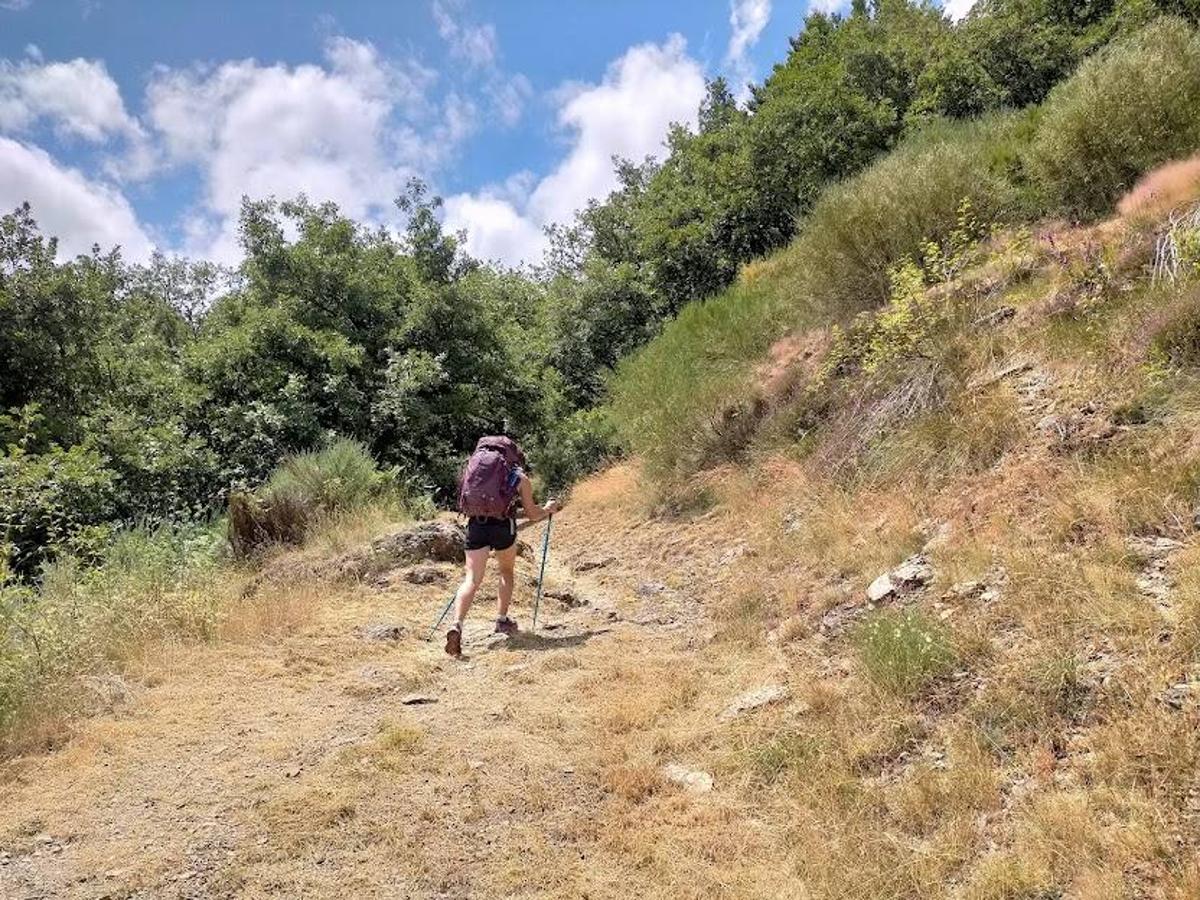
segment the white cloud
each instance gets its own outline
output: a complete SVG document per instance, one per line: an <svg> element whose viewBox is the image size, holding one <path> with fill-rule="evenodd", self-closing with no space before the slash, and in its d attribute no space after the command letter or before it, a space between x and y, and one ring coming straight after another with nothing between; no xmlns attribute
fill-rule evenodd
<svg viewBox="0 0 1200 900"><path fill-rule="evenodd" d="M440 35L449 47L453 56L467 63L472 68L486 68L495 64L498 54L498 46L495 28L491 24L475 25L466 24L456 20L454 14L460 12L456 3L445 3L440 0L433 0L432 13Z"/></svg>
<svg viewBox="0 0 1200 900"><path fill-rule="evenodd" d="M558 91L558 125L573 135L569 152L556 168L533 187L524 203L510 190L488 189L477 194L460 194L446 200L446 221L451 228L468 230L468 249L476 255L512 263L537 260L544 246L542 226L568 221L592 198L604 198L618 185L611 160L615 155L636 160L659 152L671 122L693 125L705 90L705 77L698 63L687 54L684 38L674 34L663 45L636 45L609 66L600 85L573 84Z"/></svg>
<svg viewBox="0 0 1200 900"><path fill-rule="evenodd" d="M508 78L498 77L489 81L483 90L492 102L493 108L503 125L511 127L519 123L525 104L533 93L532 83L521 73Z"/></svg>
<svg viewBox="0 0 1200 900"><path fill-rule="evenodd" d="M439 110L425 95L436 75L413 61L399 66L383 59L372 45L337 36L326 45L326 65L264 66L252 60L228 62L214 69L160 70L151 82L147 96L148 120L161 142L164 164L198 166L206 181L203 206L186 225L190 250L230 261L242 195L287 198L303 192L316 201L334 200L346 215L365 221L383 221L408 177L433 171L475 127L477 114L470 101L451 93Z"/></svg>
<svg viewBox="0 0 1200 900"><path fill-rule="evenodd" d="M28 201L44 235L59 236L60 257L69 257L90 251L92 244L99 244L104 251L119 244L126 259L145 261L153 251L153 243L139 224L131 206L118 190L105 184L89 180L77 170L61 166L44 151L0 136L0 210L7 212Z"/></svg>
<svg viewBox="0 0 1200 900"><path fill-rule="evenodd" d="M831 15L849 7L850 3L849 0L811 0L809 7L809 12L819 12L827 15Z"/></svg>
<svg viewBox="0 0 1200 900"><path fill-rule="evenodd" d="M944 0L943 9L950 19L957 22L966 16L975 5L977 0Z"/></svg>
<svg viewBox="0 0 1200 900"><path fill-rule="evenodd" d="M32 0L0 0L0 9L11 11L21 11L27 9L31 4Z"/></svg>
<svg viewBox="0 0 1200 900"><path fill-rule="evenodd" d="M539 252L544 243L544 237L539 227L532 221L522 216L512 202L499 196L483 193L479 195L461 194L453 196L444 201L445 223L451 231L463 228L468 230L468 250L476 257L489 260L496 259L513 264L529 257L532 249Z"/></svg>
<svg viewBox="0 0 1200 900"><path fill-rule="evenodd" d="M748 84L754 77L753 67L747 56L749 49L757 43L770 18L771 12L771 0L730 0L730 18L731 34L726 56L726 67L734 81L733 90L743 100L748 94Z"/></svg>
<svg viewBox="0 0 1200 900"><path fill-rule="evenodd" d="M99 143L115 135L136 138L141 129L127 112L117 86L101 62L77 59L66 62L42 63L38 54L31 53L31 60L15 63L0 59L0 131L12 133L24 131L43 119L51 122L59 133Z"/></svg>

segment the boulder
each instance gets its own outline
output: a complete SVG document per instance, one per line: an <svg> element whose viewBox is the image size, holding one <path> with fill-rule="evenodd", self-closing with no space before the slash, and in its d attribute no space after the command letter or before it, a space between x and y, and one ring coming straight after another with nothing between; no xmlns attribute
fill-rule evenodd
<svg viewBox="0 0 1200 900"><path fill-rule="evenodd" d="M332 564L333 573L343 577L363 579L371 578L396 568L420 563L441 562L463 563L465 557L463 528L455 523L442 520L434 520L415 524L379 537L366 546L346 554Z"/></svg>
<svg viewBox="0 0 1200 900"><path fill-rule="evenodd" d="M870 602L877 603L900 593L919 589L929 583L933 577L933 570L926 556L922 554L917 554L907 559L894 569L877 577L867 588L867 597Z"/></svg>
<svg viewBox="0 0 1200 900"><path fill-rule="evenodd" d="M784 700L789 696L789 691L785 686L777 684L770 684L744 693L731 702L721 715L722 721L729 721L749 711Z"/></svg>
<svg viewBox="0 0 1200 900"><path fill-rule="evenodd" d="M667 780L679 785L689 791L695 793L707 793L714 789L714 780L712 775L703 771L689 769L677 763L668 763L662 770L664 776Z"/></svg>

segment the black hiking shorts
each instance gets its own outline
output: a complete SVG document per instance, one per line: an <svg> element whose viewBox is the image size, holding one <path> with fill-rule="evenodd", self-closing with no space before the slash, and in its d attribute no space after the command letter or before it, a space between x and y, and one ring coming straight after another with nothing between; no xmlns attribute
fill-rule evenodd
<svg viewBox="0 0 1200 900"><path fill-rule="evenodd" d="M465 542L465 549L469 551L487 548L497 551L507 550L515 544L517 532L515 518L493 518L481 516L473 516L468 519Z"/></svg>

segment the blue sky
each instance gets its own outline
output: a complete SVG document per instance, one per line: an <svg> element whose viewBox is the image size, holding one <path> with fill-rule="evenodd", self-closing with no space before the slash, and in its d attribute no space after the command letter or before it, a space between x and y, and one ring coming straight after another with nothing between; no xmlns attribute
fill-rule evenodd
<svg viewBox="0 0 1200 900"><path fill-rule="evenodd" d="M316 0L250 0L195 3L178 0L0 0L0 210L29 199L44 230L59 236L64 255L119 243L129 258L144 259L155 248L236 263L236 213L242 194L331 198L355 218L393 227L399 222L391 202L409 176L420 176L446 199L446 223L468 231L471 252L512 263L539 257L542 229L612 188L610 157L657 154L670 121L692 122L707 78L725 74L735 85L763 78L800 28L810 0L602 0L402 0L344 3ZM827 9L838 0L812 0Z"/></svg>

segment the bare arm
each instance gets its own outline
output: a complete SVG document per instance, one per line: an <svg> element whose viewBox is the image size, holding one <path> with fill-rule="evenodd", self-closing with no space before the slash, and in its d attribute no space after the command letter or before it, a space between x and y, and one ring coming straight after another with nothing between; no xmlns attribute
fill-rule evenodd
<svg viewBox="0 0 1200 900"><path fill-rule="evenodd" d="M518 488L523 513L529 522L537 522L557 512L560 507L557 500L550 500L545 507L538 505L533 498L532 486L529 478L522 473Z"/></svg>

